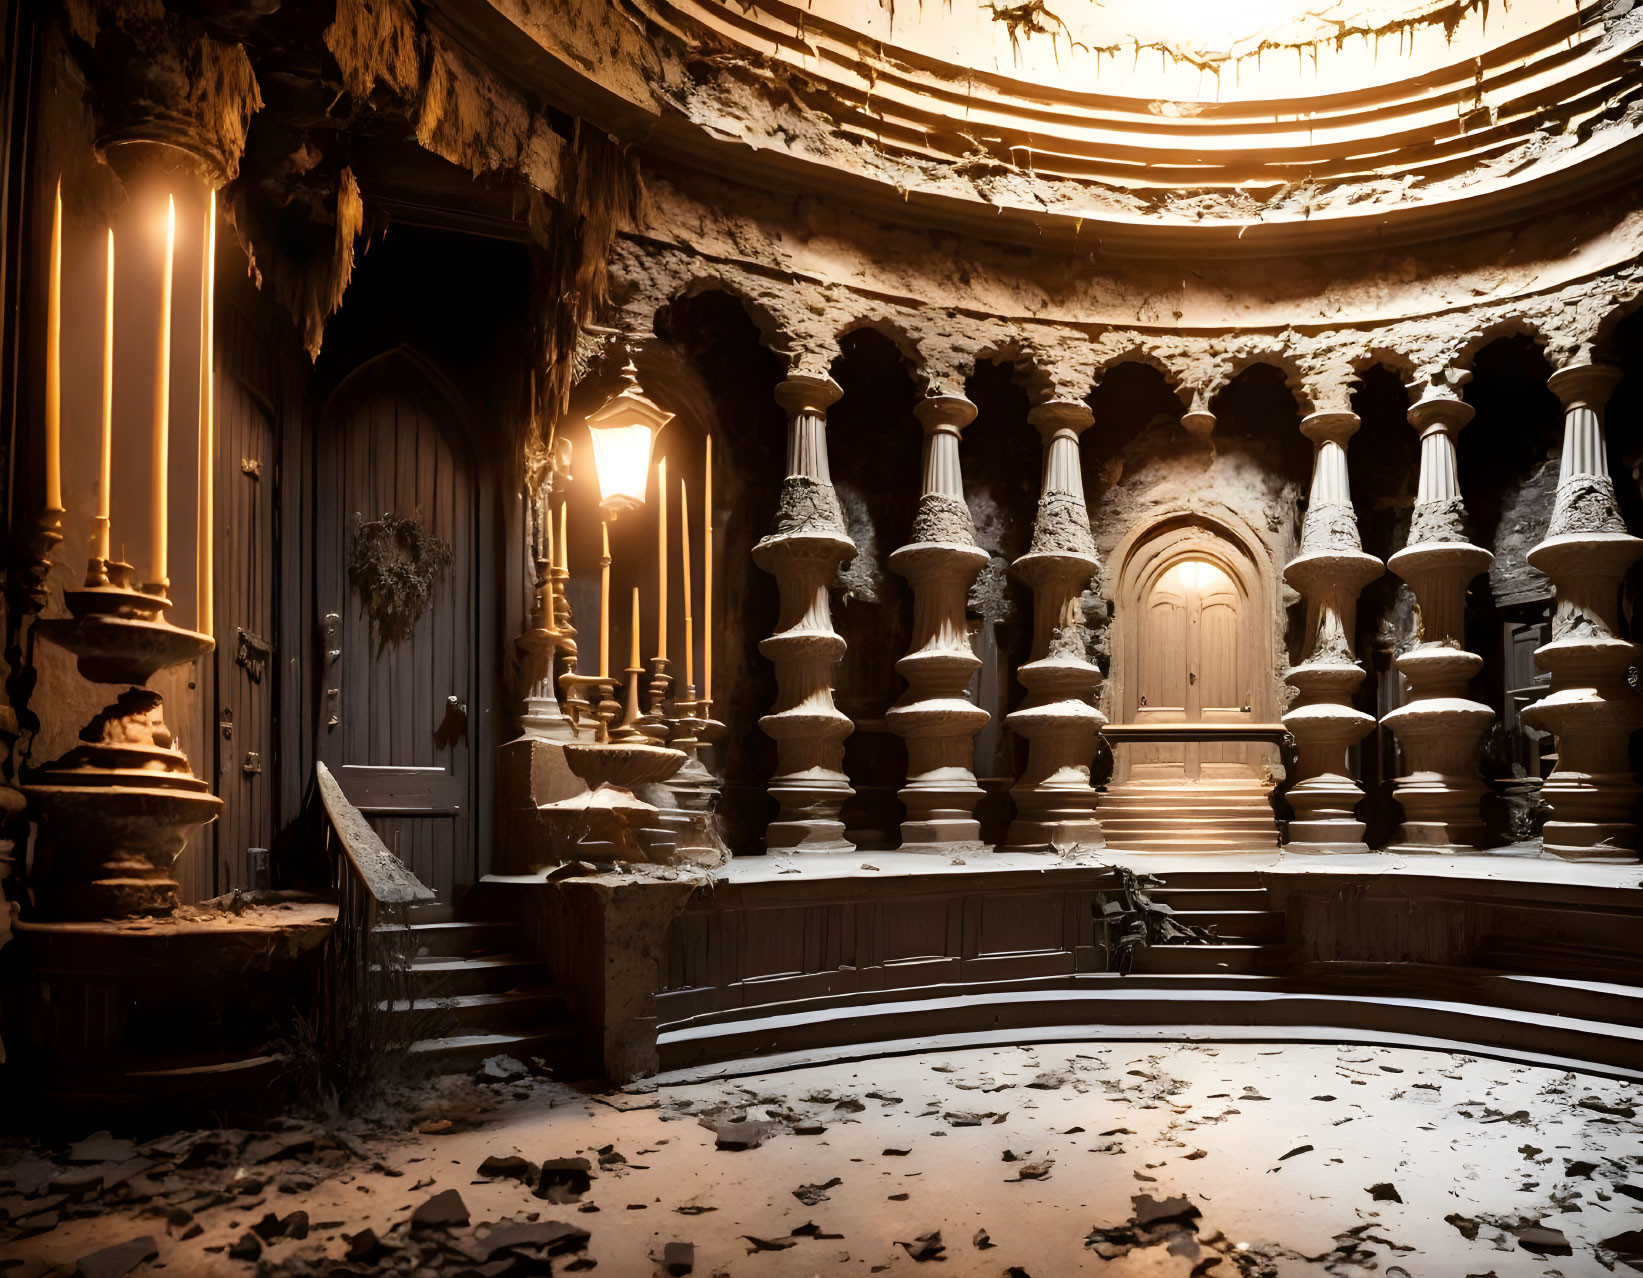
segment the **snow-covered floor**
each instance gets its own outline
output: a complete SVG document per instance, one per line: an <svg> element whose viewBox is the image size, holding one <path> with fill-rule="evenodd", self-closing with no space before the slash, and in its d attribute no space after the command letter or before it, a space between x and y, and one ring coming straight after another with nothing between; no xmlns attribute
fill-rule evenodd
<svg viewBox="0 0 1643 1278"><path fill-rule="evenodd" d="M0 1157L0 1276L23 1278L145 1236L153 1240L81 1266L88 1278L148 1270L117 1267L153 1250L168 1274L431 1272L456 1274L601 1273L713 1275L911 1274L1064 1276L1365 1274L1414 1278L1643 1273L1643 1090L1634 1084L1470 1057L1392 1047L1101 1042L961 1049L827 1065L595 1098L544 1080L441 1080L414 1091L372 1124L293 1123L283 1135L206 1134L126 1148L116 1141L67 1152L11 1148Z"/></svg>

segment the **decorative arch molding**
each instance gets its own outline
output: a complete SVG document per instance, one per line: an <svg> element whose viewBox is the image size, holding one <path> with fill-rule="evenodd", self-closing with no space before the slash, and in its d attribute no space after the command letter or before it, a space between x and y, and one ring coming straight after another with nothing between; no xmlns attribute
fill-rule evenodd
<svg viewBox="0 0 1643 1278"><path fill-rule="evenodd" d="M1106 683L1106 712L1113 723L1137 722L1148 598L1166 572L1187 560L1211 562L1232 581L1241 599L1238 631L1238 674L1247 688L1251 720L1264 723L1276 722L1283 709L1284 695L1280 674L1285 665L1283 618L1275 584L1279 579L1276 555L1251 525L1234 512L1217 504L1162 511L1127 535L1112 551L1100 585L1112 603L1111 666ZM1128 779L1129 765L1124 751L1115 760L1114 783Z"/></svg>

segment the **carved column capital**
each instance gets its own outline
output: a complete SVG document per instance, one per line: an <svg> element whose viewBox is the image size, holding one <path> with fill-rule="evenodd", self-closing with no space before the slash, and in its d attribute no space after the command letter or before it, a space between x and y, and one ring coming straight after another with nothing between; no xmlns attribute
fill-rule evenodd
<svg viewBox="0 0 1643 1278"><path fill-rule="evenodd" d="M217 188L237 177L250 116L262 107L260 90L244 47L214 39L198 20L160 5L103 0L92 5L71 6L71 31L84 42L95 115L97 147L119 172L127 155L162 144L194 158L204 178Z"/></svg>
<svg viewBox="0 0 1643 1278"><path fill-rule="evenodd" d="M1047 440L1063 432L1070 432L1076 438L1094 422L1093 410L1082 400L1051 398L1039 402L1029 409L1028 420Z"/></svg>
<svg viewBox="0 0 1643 1278"><path fill-rule="evenodd" d="M794 371L775 387L774 395L781 407L791 416L805 412L822 414L843 395L842 388L826 373Z"/></svg>
<svg viewBox="0 0 1643 1278"><path fill-rule="evenodd" d="M1565 409L1588 408L1601 413L1623 375L1619 368L1607 364L1584 362L1565 366L1554 371L1547 381L1547 386L1559 399Z"/></svg>
<svg viewBox="0 0 1643 1278"><path fill-rule="evenodd" d="M1453 438L1473 419L1476 410L1451 390L1427 383L1421 386L1422 396L1407 409L1406 418L1412 426L1424 433L1434 427L1442 429Z"/></svg>
<svg viewBox="0 0 1643 1278"><path fill-rule="evenodd" d="M942 431L958 434L976 418L978 411L977 406L966 397L956 394L932 394L921 399L915 407L915 415L927 433Z"/></svg>
<svg viewBox="0 0 1643 1278"><path fill-rule="evenodd" d="M1326 409L1309 414L1300 422L1300 428L1304 436L1317 446L1327 442L1346 447L1349 440L1360 428L1361 421L1358 415L1350 410Z"/></svg>

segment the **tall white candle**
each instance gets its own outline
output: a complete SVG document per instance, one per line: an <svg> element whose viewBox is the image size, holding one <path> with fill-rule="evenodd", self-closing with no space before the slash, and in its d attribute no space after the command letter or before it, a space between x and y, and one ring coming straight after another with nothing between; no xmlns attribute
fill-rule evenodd
<svg viewBox="0 0 1643 1278"><path fill-rule="evenodd" d="M600 630L599 677L604 678L609 676L610 626L610 594L611 560L608 533L608 522L602 522L602 548L600 590Z"/></svg>
<svg viewBox="0 0 1643 1278"><path fill-rule="evenodd" d="M197 467L197 570L196 629L207 634L214 634L214 473L215 451L214 352L214 278L216 193L213 189L209 194L202 245L199 452Z"/></svg>
<svg viewBox="0 0 1643 1278"><path fill-rule="evenodd" d="M61 269L62 205L61 178L56 187L50 242L47 311L45 408L45 503L48 510L63 510L61 487Z"/></svg>
<svg viewBox="0 0 1643 1278"><path fill-rule="evenodd" d="M710 434L706 439L704 495L704 584L702 614L704 622L703 698L710 701L712 696L713 576L714 561L713 524L712 440Z"/></svg>
<svg viewBox="0 0 1643 1278"><path fill-rule="evenodd" d="M659 622L656 654L659 658L666 659L668 646L668 529L667 460L663 456L658 462L658 612Z"/></svg>
<svg viewBox="0 0 1643 1278"><path fill-rule="evenodd" d="M685 479L681 476L681 540L684 642L685 662L685 684L691 687L694 683L694 636L692 610L692 591L689 520L688 511L688 490Z"/></svg>
<svg viewBox="0 0 1643 1278"><path fill-rule="evenodd" d="M102 404L98 491L92 555L106 564L110 556L111 478L112 460L113 371L114 288L115 276L115 244L113 228L109 228L107 235L102 380Z"/></svg>
<svg viewBox="0 0 1643 1278"><path fill-rule="evenodd" d="M161 279L158 323L153 430L151 528L150 541L151 563L148 583L162 594L169 586L167 551L169 425L169 377L172 279L174 270L176 217L174 197L168 196L168 218Z"/></svg>

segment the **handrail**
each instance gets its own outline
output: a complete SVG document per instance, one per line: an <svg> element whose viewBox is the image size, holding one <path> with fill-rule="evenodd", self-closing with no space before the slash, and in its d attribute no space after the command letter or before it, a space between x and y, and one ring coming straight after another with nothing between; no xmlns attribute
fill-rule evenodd
<svg viewBox="0 0 1643 1278"><path fill-rule="evenodd" d="M424 884L389 850L360 811L348 800L324 762L316 762L317 787L325 822L325 844L341 847L334 855L338 916L329 943L318 1009L321 1019L317 1033L334 1086L345 1092L379 1083L384 1060L402 1046L402 1025L389 1014L400 1002L409 1005L411 964L409 910L412 905L436 901L437 894ZM385 908L395 927L378 927Z"/></svg>
<svg viewBox="0 0 1643 1278"><path fill-rule="evenodd" d="M319 793L330 825L343 854L338 860L339 880L344 860L376 905L409 905L436 901L438 895L418 879L387 847L359 810L349 801L325 764L317 761L316 768Z"/></svg>
<svg viewBox="0 0 1643 1278"><path fill-rule="evenodd" d="M1290 735L1289 730L1281 723L1183 723L1109 724L1102 727L1101 735L1112 744L1136 744L1160 742L1263 742L1285 746Z"/></svg>

